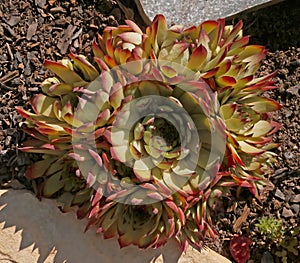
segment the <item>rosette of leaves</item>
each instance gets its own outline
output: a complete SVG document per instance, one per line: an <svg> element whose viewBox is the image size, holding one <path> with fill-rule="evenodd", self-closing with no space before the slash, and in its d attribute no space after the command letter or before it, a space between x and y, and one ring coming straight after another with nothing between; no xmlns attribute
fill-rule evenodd
<svg viewBox="0 0 300 263"><path fill-rule="evenodd" d="M210 188L220 179L217 175L225 145L225 136L223 122L217 114L218 107L216 94L208 94L210 90L202 79L190 81L183 81L176 87L172 87L165 82L149 81L150 75L142 80L146 73L153 72L151 67L141 74L141 80L131 83L132 76L126 70L124 74L129 76L125 84L126 77L122 78L124 82L124 96L128 99L116 116L112 126L107 128L104 136L110 144L111 159L115 170L114 178L109 178L109 187L98 187L99 196L93 200L93 206L90 216L90 224L96 224L105 237L119 236L119 242L121 246L133 244L143 248L156 247L166 242L170 237L175 236L184 248L190 242L201 246L202 238L198 235L201 229L201 236L206 237L206 235L213 237L215 233L208 221L206 206L206 201L210 193ZM195 225L186 222L187 217L195 218ZM100 199L107 196L105 210ZM196 209L191 209L198 201L202 204ZM134 215L146 213L137 221ZM183 229L191 234L185 236Z"/></svg>
<svg viewBox="0 0 300 263"><path fill-rule="evenodd" d="M37 139L26 143L22 150L44 154L44 160L33 165L25 174L30 178L38 178L38 194L60 198L67 208L78 204L82 209L80 215L89 217L89 225L96 225L106 238L117 236L121 246L133 244L142 248L157 247L165 243L170 237L175 237L185 250L188 243L201 247L204 240L217 234L212 224L211 211L219 198L229 193L229 188L237 186L246 187L258 197L258 190L270 170L275 155L270 151L276 145L271 142L271 136L280 126L271 120L269 113L281 107L278 103L262 95L267 89L273 89L271 75L259 78L254 75L267 51L263 46L248 45L249 37L242 35L242 21L234 26L225 26L225 20L207 21L187 29L178 25L168 27L164 16L158 15L144 33L131 20L118 27L106 27L102 36L98 35L92 46L94 61L90 62L82 55L71 54L60 62L46 61L45 66L57 76L47 79L42 85L43 92L32 100L34 114L18 107L18 112L26 118L28 123L27 132ZM171 103L165 106L168 118L153 114L139 119L130 130L126 130L126 112L132 112L129 105L138 105L139 98L143 104L155 96L166 99ZM188 138L183 146L180 134L191 135L194 131L205 147L193 156L193 144ZM174 123L187 123L190 117L196 129L175 127ZM222 140L215 142L213 138L223 138L225 142L225 158L218 159L222 153ZM179 117L174 106L187 112ZM208 162L211 151L216 162ZM79 202L73 199L78 195L82 197ZM71 180L73 188L66 187ZM221 147L212 147L213 143ZM50 185L51 191L46 192Z"/></svg>

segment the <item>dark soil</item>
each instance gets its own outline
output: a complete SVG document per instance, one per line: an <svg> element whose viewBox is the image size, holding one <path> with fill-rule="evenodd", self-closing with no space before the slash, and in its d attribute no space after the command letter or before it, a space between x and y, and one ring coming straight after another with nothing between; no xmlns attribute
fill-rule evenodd
<svg viewBox="0 0 300 263"><path fill-rule="evenodd" d="M298 256L282 246L293 247L299 254L300 248L300 234L295 236L296 242L291 244L293 230L300 226L300 138L300 32L299 28L300 20L300 2L296 0L288 1L254 12L237 16L230 22L236 22L242 18L244 23L244 34L251 34L251 42L256 44L265 45L269 50L267 57L262 64L258 73L259 76L264 76L269 73L277 71L277 75L274 79L275 85L279 88L265 94L281 103L284 107L273 115L273 119L281 123L282 127L274 136L274 142L281 144L275 151L277 155L274 171L270 178L274 186L261 194L261 200L257 200L245 192L238 198L234 196L223 202L227 208L227 213L221 215L217 224L220 231L220 253L232 260L229 250L229 241L234 234L247 236L252 240L251 255L252 262L284 262L282 257L276 257L275 253L282 253L283 249L287 251L286 262L299 262ZM282 221L285 232L285 245L279 245L263 236L255 225L263 217L271 217ZM265 261L261 261L263 257Z"/></svg>
<svg viewBox="0 0 300 263"><path fill-rule="evenodd" d="M23 175L27 166L36 160L38 156L19 152L17 149L26 136L21 130L22 120L13 107L18 106L28 107L30 97L34 94L40 92L40 84L48 74L42 66L44 59L59 60L70 51L90 56L91 42L96 33L101 32L105 26L123 24L125 19L134 19L141 27L145 27L145 18L139 15L137 8L132 1L96 0L73 0L69 1L59 0L35 0L19 1L15 0L7 1L1 0L0 5L0 159L0 186L7 187L7 182L16 179L29 186ZM233 23L243 17L245 28L245 34L251 34L253 43L265 45L270 51L258 74L263 75L277 70L278 74L274 79L278 89L266 94L278 101L284 106L280 111L274 114L273 118L282 124L282 128L274 137L275 142L282 144L274 151L278 154L274 172L270 178L274 186L265 190L261 195L261 200L254 199L249 193L244 191L225 200L224 204L226 213L220 214L216 220L220 235L219 241L213 248L228 258L232 259L229 250L229 241L234 234L246 235L252 239L251 259L255 262L261 262L264 252L269 251L272 255L274 262L281 262L279 258L275 257L274 253L283 249L264 238L255 225L262 216L270 216L278 219L282 219L287 237L291 235L290 231L299 225L300 191L299 177L300 173L300 122L299 118L300 102L300 35L299 24L300 2L296 0L289 0L271 7L234 18ZM299 262L297 257L289 251L287 255L288 262ZM299 237L295 248L299 251L300 247Z"/></svg>
<svg viewBox="0 0 300 263"><path fill-rule="evenodd" d="M0 7L0 125L0 185L14 177L26 184L26 180L23 176L26 167L32 162L36 160L37 156L17 151L20 142L25 140L25 134L21 131L22 119L15 111L15 106L28 107L30 98L36 93L41 93L40 85L47 74L43 65L44 59L58 60L67 55L70 51L91 56L91 42L98 31L101 35L104 28L109 25L114 26L125 23L124 19L134 19L145 29L145 22L138 11L138 7L133 3L129 4L124 1L105 0L101 1L93 0L88 1L78 0L65 1L61 0L34 0L20 1L16 0L6 1L0 0Z"/></svg>

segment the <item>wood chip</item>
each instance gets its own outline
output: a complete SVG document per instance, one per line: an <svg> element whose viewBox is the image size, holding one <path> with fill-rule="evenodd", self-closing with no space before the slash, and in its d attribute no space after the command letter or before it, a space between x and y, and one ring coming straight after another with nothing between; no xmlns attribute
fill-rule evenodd
<svg viewBox="0 0 300 263"><path fill-rule="evenodd" d="M14 57L9 44L7 43L6 42L6 46L8 50L8 51L9 54L12 62L14 59Z"/></svg>
<svg viewBox="0 0 300 263"><path fill-rule="evenodd" d="M20 16L18 16L12 15L7 22L8 25L13 26L17 25L20 21L21 17L20 19Z"/></svg>
<svg viewBox="0 0 300 263"><path fill-rule="evenodd" d="M60 13L58 12L66 13L66 11L63 7L59 6L52 8L50 10L51 13Z"/></svg>
<svg viewBox="0 0 300 263"><path fill-rule="evenodd" d="M38 23L34 23L30 25L29 26L27 31L27 35L26 38L28 41L32 39L31 38L35 35L37 29Z"/></svg>
<svg viewBox="0 0 300 263"><path fill-rule="evenodd" d="M68 48L71 43L73 35L77 27L72 25L69 25L67 29L65 30L64 35L59 41L57 45L57 46L60 50L61 54L65 54L67 52Z"/></svg>
<svg viewBox="0 0 300 263"><path fill-rule="evenodd" d="M5 75L1 78L0 79L0 83L4 84L5 83L13 79L18 76L18 72L16 69L15 71L11 71Z"/></svg>
<svg viewBox="0 0 300 263"><path fill-rule="evenodd" d="M7 24L3 23L1 23L1 25L4 29L8 31L8 32L11 36L15 36L16 34L12 28Z"/></svg>
<svg viewBox="0 0 300 263"><path fill-rule="evenodd" d="M79 37L82 33L83 29L81 28L72 36L72 40L74 40Z"/></svg>
<svg viewBox="0 0 300 263"><path fill-rule="evenodd" d="M55 4L56 0L48 0L48 2L51 6Z"/></svg>
<svg viewBox="0 0 300 263"><path fill-rule="evenodd" d="M42 43L38 42L35 42L37 43L33 43L29 45L30 50L31 49L35 47L40 45Z"/></svg>
<svg viewBox="0 0 300 263"><path fill-rule="evenodd" d="M37 3L35 4L41 8L45 8L46 2L46 0L36 0L35 2Z"/></svg>
<svg viewBox="0 0 300 263"><path fill-rule="evenodd" d="M250 213L250 209L247 205L247 203L244 208L243 212L240 217L236 220L233 226L233 231L237 233L238 232L239 232L243 223L246 222L247 218L248 217Z"/></svg>
<svg viewBox="0 0 300 263"><path fill-rule="evenodd" d="M294 95L299 96L300 96L300 85L296 85L296 86L291 87L287 89L287 93L288 92Z"/></svg>

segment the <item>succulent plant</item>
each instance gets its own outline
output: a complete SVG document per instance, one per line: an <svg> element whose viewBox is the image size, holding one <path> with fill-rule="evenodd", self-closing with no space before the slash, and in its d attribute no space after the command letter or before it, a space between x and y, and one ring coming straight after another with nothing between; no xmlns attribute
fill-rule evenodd
<svg viewBox="0 0 300 263"><path fill-rule="evenodd" d="M271 217L262 217L256 225L255 223L255 225L261 233L262 234L268 239L269 239L273 242L271 243L279 243L282 239L284 235L285 231L284 227L283 226L283 221L281 220L276 220L275 218Z"/></svg>
<svg viewBox="0 0 300 263"><path fill-rule="evenodd" d="M251 239L245 236L242 236L234 235L230 241L230 250L231 254L236 261L236 262L241 263L245 263L249 260L250 256L250 246L252 243Z"/></svg>
<svg viewBox="0 0 300 263"><path fill-rule="evenodd" d="M271 135L281 126L271 120L269 112L279 109L279 104L263 95L264 91L274 88L271 79L274 74L256 79L254 75L267 51L262 46L248 45L249 36L242 37L242 22L234 26L225 26L224 20L210 21L186 29L177 25L168 28L165 18L158 14L144 34L132 20L119 27L108 27L94 41L92 47L95 61L89 62L85 56L71 53L69 57L57 62L46 60L44 65L57 76L45 80L42 85L42 93L32 99L33 113L18 107L18 112L27 119L27 132L35 138L25 143L21 150L43 154L43 160L34 164L26 172L27 177L37 180L37 193L41 196L58 198L64 205L64 211L78 204L78 217L89 217L89 225L96 225L105 238L117 236L121 247L133 244L141 248L158 247L174 236L185 250L189 243L201 248L206 238L214 238L217 233L213 226L211 211L219 200L235 186L246 187L258 198L258 190L265 181L274 160L274 155L270 150L277 145L271 143Z"/></svg>
<svg viewBox="0 0 300 263"><path fill-rule="evenodd" d="M292 229L287 229L284 225L282 220L277 220L272 217L262 217L257 224L255 224L258 230L263 237L263 241L262 243L266 250L270 251L274 257L282 262L288 262L288 259L291 259L291 257L298 256L299 252L299 242L297 241L297 237L300 231L300 227L299 226Z"/></svg>

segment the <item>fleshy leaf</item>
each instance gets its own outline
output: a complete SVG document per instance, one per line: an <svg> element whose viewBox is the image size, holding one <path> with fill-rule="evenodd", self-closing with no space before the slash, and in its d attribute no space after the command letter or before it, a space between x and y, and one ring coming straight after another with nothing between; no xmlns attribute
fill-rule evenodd
<svg viewBox="0 0 300 263"><path fill-rule="evenodd" d="M278 110L283 106L279 104L279 103L269 98L257 97L256 98L248 99L243 100L243 102L251 106L252 109L260 113L265 113Z"/></svg>
<svg viewBox="0 0 300 263"><path fill-rule="evenodd" d="M82 55L78 55L71 53L70 52L69 56L74 62L74 67L78 69L83 75L84 79L88 81L92 81L93 80L99 76L99 74L95 67L86 60Z"/></svg>
<svg viewBox="0 0 300 263"><path fill-rule="evenodd" d="M200 45L200 46L196 48L190 56L189 63L188 61L187 67L193 70L197 71L202 69L202 67L206 61L207 56L207 52L206 48L202 45Z"/></svg>
<svg viewBox="0 0 300 263"><path fill-rule="evenodd" d="M46 171L49 167L49 162L52 163L48 160L50 159L46 159L41 161L36 162L29 167L25 173L25 176L28 178L33 179L41 177L45 174Z"/></svg>
<svg viewBox="0 0 300 263"><path fill-rule="evenodd" d="M49 197L56 193L57 192L62 188L64 187L64 182L61 178L61 172L59 172L51 176L47 179L46 180L43 187L43 193L45 197Z"/></svg>
<svg viewBox="0 0 300 263"><path fill-rule="evenodd" d="M238 142L241 149L243 151L250 154L258 154L264 152L264 150L262 149L257 148L243 141L240 141Z"/></svg>
<svg viewBox="0 0 300 263"><path fill-rule="evenodd" d="M44 65L46 68L50 70L60 78L64 82L68 84L70 84L74 86L81 86L86 84L86 83L77 73L65 66L60 63L48 60L45 60Z"/></svg>

